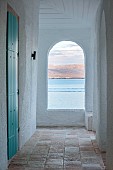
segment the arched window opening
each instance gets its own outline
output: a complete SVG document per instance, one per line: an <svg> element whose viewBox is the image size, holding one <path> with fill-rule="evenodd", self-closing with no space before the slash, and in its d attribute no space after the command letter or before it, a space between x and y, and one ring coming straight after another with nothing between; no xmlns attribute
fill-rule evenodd
<svg viewBox="0 0 113 170"><path fill-rule="evenodd" d="M74 42L70 41L62 41L53 46L53 47L50 51L48 57L48 109L84 109L85 97L85 69L84 54L83 50L79 45Z"/></svg>

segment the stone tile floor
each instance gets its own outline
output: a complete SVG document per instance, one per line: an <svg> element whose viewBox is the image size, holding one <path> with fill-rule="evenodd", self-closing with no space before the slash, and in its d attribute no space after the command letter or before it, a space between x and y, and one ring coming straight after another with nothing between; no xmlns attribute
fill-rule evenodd
<svg viewBox="0 0 113 170"><path fill-rule="evenodd" d="M30 139L23 147L14 157L10 162L8 170L105 170L105 153L101 154L98 147L97 143L95 139L95 135L93 132L89 131L89 132L83 128L38 128L35 133Z"/></svg>

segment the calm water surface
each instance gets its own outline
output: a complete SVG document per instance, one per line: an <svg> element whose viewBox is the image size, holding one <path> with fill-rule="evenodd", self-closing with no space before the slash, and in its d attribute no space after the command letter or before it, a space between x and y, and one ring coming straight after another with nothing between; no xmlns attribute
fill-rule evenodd
<svg viewBox="0 0 113 170"><path fill-rule="evenodd" d="M48 109L84 109L85 99L85 93L84 89L85 85L85 80L83 79L49 79L48 82Z"/></svg>
<svg viewBox="0 0 113 170"><path fill-rule="evenodd" d="M85 79L48 79L48 90L49 92L53 91L56 92L61 91L61 92L65 91L63 92L68 91L72 92L76 91L74 92L79 91L77 92L82 91L84 91L85 85Z"/></svg>

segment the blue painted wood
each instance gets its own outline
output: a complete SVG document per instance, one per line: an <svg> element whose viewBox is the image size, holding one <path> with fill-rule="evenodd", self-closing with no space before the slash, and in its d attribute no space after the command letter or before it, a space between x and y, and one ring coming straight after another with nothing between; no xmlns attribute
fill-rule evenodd
<svg viewBox="0 0 113 170"><path fill-rule="evenodd" d="M15 16L10 12L8 12L7 37L7 86L8 98L7 102L8 106L8 159L12 158L16 153L18 149L18 96L17 92L18 88L18 68L17 69L18 63L17 64L18 58L18 20L16 16Z"/></svg>

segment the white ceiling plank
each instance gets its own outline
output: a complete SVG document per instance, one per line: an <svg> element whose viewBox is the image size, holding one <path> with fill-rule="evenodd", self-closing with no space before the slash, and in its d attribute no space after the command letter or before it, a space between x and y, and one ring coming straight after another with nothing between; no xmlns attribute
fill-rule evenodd
<svg viewBox="0 0 113 170"><path fill-rule="evenodd" d="M50 25L50 29L52 27L59 26L59 28L61 27L88 27L88 28L92 26L92 24L94 21L97 9L101 0L41 0L39 20L40 26L40 28L44 26L45 28L46 26L49 27ZM63 25L64 23L64 26Z"/></svg>

